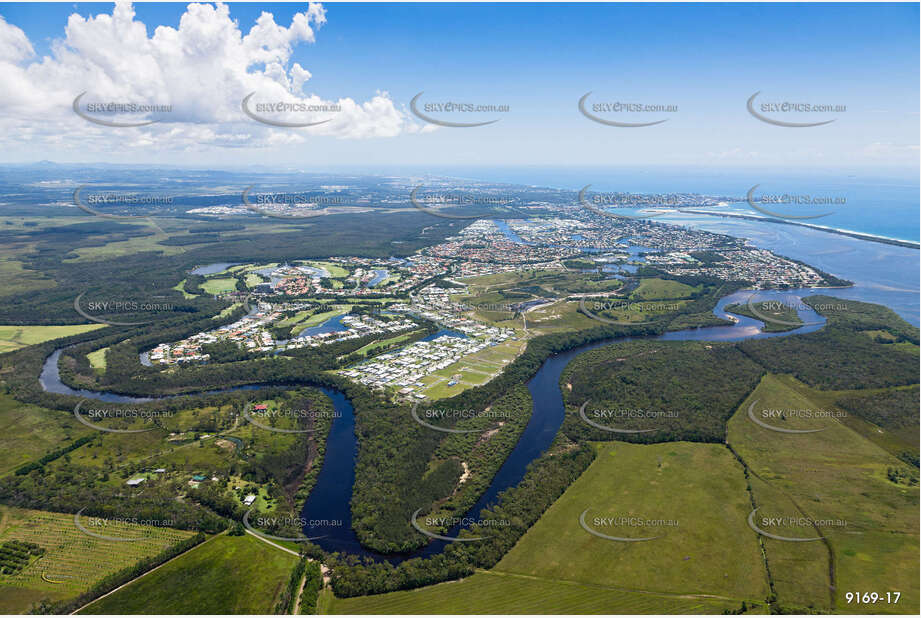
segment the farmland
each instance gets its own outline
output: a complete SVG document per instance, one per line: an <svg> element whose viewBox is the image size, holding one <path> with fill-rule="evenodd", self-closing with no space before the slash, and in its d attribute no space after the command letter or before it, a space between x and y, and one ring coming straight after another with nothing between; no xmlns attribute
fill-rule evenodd
<svg viewBox="0 0 921 618"><path fill-rule="evenodd" d="M0 394L0 424L3 428L0 438L0 474L5 474L24 464L37 459L49 452L57 449L92 431L75 420L73 416L16 401L7 395Z"/></svg>
<svg viewBox="0 0 921 618"><path fill-rule="evenodd" d="M103 539L88 535L76 527L73 515L4 507L0 507L0 543L11 540L22 541L37 544L44 550L44 554L17 573L0 576L0 611L15 613L25 612L31 605L44 599L59 600L74 597L85 591L102 578L134 564L143 558L156 555L177 542L192 536L191 532L167 528L113 521L101 522L92 518L82 518L84 528L115 539L133 539L129 542Z"/></svg>
<svg viewBox="0 0 921 618"><path fill-rule="evenodd" d="M421 589L345 599L330 598L328 614L607 614L719 614L725 609L736 609L739 605L729 601L685 595L673 595L637 592L610 587L560 580L529 577L492 571L483 571L460 581L443 583Z"/></svg>
<svg viewBox="0 0 921 618"><path fill-rule="evenodd" d="M48 326L27 326L5 325L0 326L0 353L7 352L50 340L104 328L106 324L80 324L76 325Z"/></svg>
<svg viewBox="0 0 921 618"><path fill-rule="evenodd" d="M81 613L96 614L263 614L272 613L275 603L286 583L297 558L248 535L240 536L222 535L207 542L135 581L118 591L90 605Z"/></svg>
<svg viewBox="0 0 921 618"><path fill-rule="evenodd" d="M780 602L795 605L813 604L818 608L852 611L915 612L918 607L918 497L917 472L856 432L839 418L801 418L790 410L826 410L822 393L815 392L787 376L767 375L729 422L728 441L752 470L752 491L761 516L788 517L802 516L830 523L818 526L786 525L770 532L789 537L825 537L829 542L794 543L765 538L765 546ZM847 605L843 595L858 588L902 592L899 608ZM756 415L765 410L786 410L785 418L770 418L769 423L787 429L820 429L807 435L776 432L753 423L747 411L754 402ZM904 471L907 476L897 482L890 478L890 470ZM834 582L830 581L830 559L834 565ZM836 592L832 600L828 591L833 582Z"/></svg>
<svg viewBox="0 0 921 618"><path fill-rule="evenodd" d="M761 601L768 595L768 583L756 536L744 523L750 509L742 468L723 445L676 442L651 445L616 443L595 444L599 454L590 467L551 507L498 564L495 570L546 579L558 579L602 586L617 586L637 591L683 594L712 594L740 601ZM636 517L646 522L671 521L677 524L636 527L632 525L592 525L593 517ZM580 526L580 515L588 509L588 525L606 535L627 538L658 537L645 542L620 542L594 536Z"/></svg>

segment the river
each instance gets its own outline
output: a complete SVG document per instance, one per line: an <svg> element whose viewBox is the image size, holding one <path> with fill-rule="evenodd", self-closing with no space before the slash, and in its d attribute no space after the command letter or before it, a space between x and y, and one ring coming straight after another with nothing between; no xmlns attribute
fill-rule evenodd
<svg viewBox="0 0 921 618"><path fill-rule="evenodd" d="M431 556L442 551L449 541L435 540L417 551L407 554L385 556L362 548L351 526L350 501L355 478L354 468L357 452L353 406L344 394L338 390L322 388L332 401L336 412L327 441L325 459L316 483L302 510L302 516L308 523L303 532L325 550L352 553L378 560L397 562L410 558ZM499 493L518 484L523 477L529 464L537 458L550 446L562 423L565 412L559 385L560 375L568 363L578 355L596 348L632 339L619 338L580 346L549 357L527 383L533 402L532 415L517 443L483 495L467 513L465 517L476 519L482 509L495 503ZM733 325L689 329L666 333L655 338L662 340L728 341L785 336L816 331L824 325L825 318L795 302L799 316L806 325L788 332L764 333L761 329L761 322L744 316L735 316L737 320ZM46 360L40 379L43 388L50 392L120 403L136 403L153 399L71 388L61 382L57 365L62 349L57 349ZM761 291L756 293L755 300L788 300L811 294L813 290ZM724 309L727 305L746 302L752 292L740 291L720 299L713 311L715 316L729 318ZM239 390L255 390L269 385L254 384L200 393L209 394ZM462 526L458 526L447 532L446 536L456 536Z"/></svg>

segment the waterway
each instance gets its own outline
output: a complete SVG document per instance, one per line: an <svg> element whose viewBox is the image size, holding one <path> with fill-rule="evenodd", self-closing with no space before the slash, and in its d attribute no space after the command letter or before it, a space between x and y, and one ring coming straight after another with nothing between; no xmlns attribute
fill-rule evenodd
<svg viewBox="0 0 921 618"><path fill-rule="evenodd" d="M351 496L354 483L357 446L353 405L339 390L324 388L323 392L329 396L336 412L327 441L326 455L315 486L304 505L302 516L308 523L303 533L326 550L351 553L377 560L401 561L409 558L431 556L441 552L450 541L435 540L417 551L407 554L384 556L361 547L351 525ZM620 338L584 345L549 357L527 384L533 403L532 415L516 445L482 496L465 516L476 519L483 508L495 503L499 493L518 484L524 476L528 466L550 446L562 423L565 412L559 382L562 371L573 358L589 350L630 340L630 338ZM738 341L743 339L787 336L815 331L824 325L825 318L796 302L797 311L805 326L788 332L762 333L760 321L736 315L736 321L733 325L681 330L661 335L660 340ZM47 391L113 402L144 402L152 399L73 389L61 383L58 370L59 348L47 358L41 377L41 384ZM813 292L809 290L763 291L755 293L754 300L789 300ZM752 292L740 291L720 299L713 312L717 317L730 318L724 308L730 304L747 302ZM260 388L266 385L246 385L208 393ZM456 536L462 527L458 526L445 533L451 537Z"/></svg>

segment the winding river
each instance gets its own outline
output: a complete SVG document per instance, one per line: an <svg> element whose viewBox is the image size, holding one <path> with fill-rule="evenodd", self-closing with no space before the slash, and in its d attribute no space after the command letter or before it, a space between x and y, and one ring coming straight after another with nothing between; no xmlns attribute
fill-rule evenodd
<svg viewBox="0 0 921 618"><path fill-rule="evenodd" d="M410 558L431 556L442 551L450 541L435 540L413 553L385 556L362 548L352 528L350 503L355 477L354 468L357 452L353 406L343 393L335 389L323 388L323 392L330 397L336 412L328 437L324 462L313 490L305 503L301 516L306 522L304 534L325 550L356 554L376 560L386 560L396 563ZM563 421L565 412L559 382L562 371L571 360L586 351L632 339L619 338L583 345L549 357L527 384L533 403L532 415L516 445L482 496L465 515L475 520L483 508L495 503L499 493L518 484L524 476L528 465L542 454L552 443ZM737 341L746 339L776 337L812 332L824 327L825 318L796 302L798 315L805 325L792 331L770 333L762 332L762 322L743 316L732 316L737 321L733 325L697 328L665 333L654 338L666 341ZM57 349L47 358L39 379L45 391L117 403L142 403L153 399L69 387L61 382L57 363L63 349ZM760 291L755 293L754 300L787 300L824 292L820 288L782 291ZM725 306L747 302L753 292L743 290L721 298L713 310L714 316L730 319ZM269 384L251 384L194 394L210 394L240 390L256 390ZM456 526L445 534L450 537L456 536L462 526Z"/></svg>

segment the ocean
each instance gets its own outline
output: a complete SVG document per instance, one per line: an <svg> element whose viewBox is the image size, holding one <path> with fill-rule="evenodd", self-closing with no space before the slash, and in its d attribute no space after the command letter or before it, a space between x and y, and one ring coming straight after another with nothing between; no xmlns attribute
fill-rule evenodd
<svg viewBox="0 0 921 618"><path fill-rule="evenodd" d="M694 193L744 198L753 186L758 185L755 195L789 195L831 198L845 203L828 206L809 206L808 214L818 214L833 211L831 215L803 222L817 225L912 241L920 241L921 203L919 196L921 189L916 173L913 178L862 173L783 171L761 172L749 169L715 170L685 170L515 167L511 168L477 168L444 170L444 175L490 181L550 187L577 191L589 184L592 191L616 191L638 193ZM771 210L798 215L805 214L808 207L786 208L771 206ZM746 214L761 215L744 204L736 204L731 210Z"/></svg>

